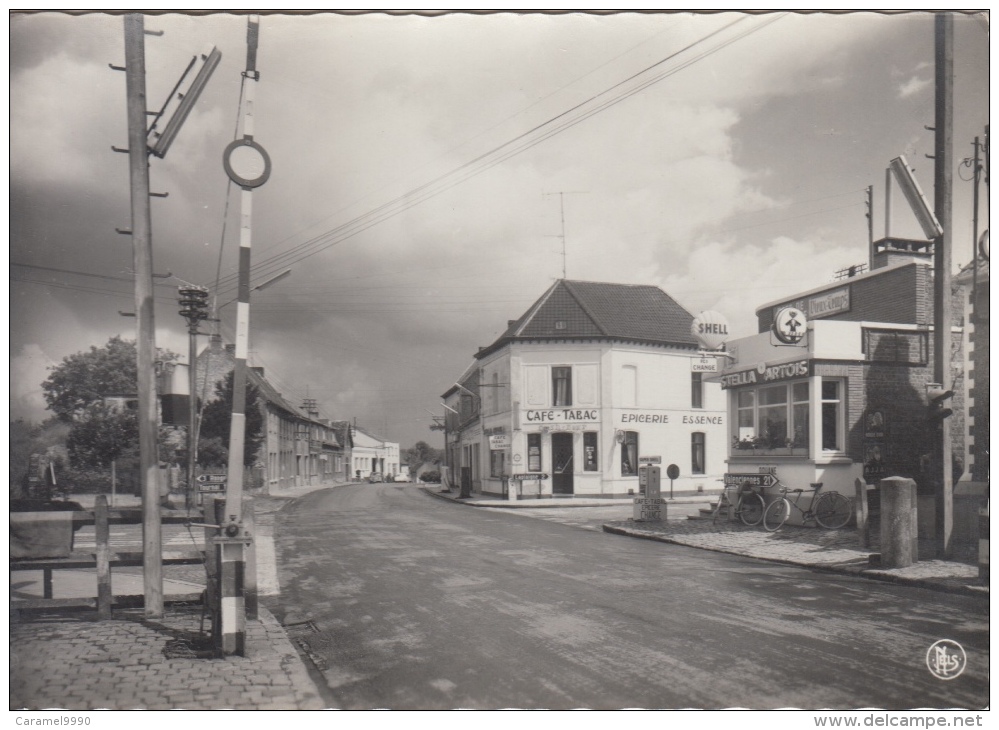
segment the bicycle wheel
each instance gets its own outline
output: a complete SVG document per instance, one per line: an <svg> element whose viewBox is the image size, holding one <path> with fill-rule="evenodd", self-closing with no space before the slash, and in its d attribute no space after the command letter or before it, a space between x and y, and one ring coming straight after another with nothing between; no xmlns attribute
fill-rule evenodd
<svg viewBox="0 0 999 730"><path fill-rule="evenodd" d="M849 499L836 492L827 492L820 497L814 511L816 522L825 529L839 529L843 527L849 522L852 512L852 507Z"/></svg>
<svg viewBox="0 0 999 730"><path fill-rule="evenodd" d="M778 530L785 523L789 516L790 510L790 504L786 498L780 498L768 506L764 514L763 523L765 530L772 532Z"/></svg>
<svg viewBox="0 0 999 730"><path fill-rule="evenodd" d="M746 526L754 526L759 524L763 518L765 503L762 497L756 493L747 493L742 497L738 511L740 519Z"/></svg>

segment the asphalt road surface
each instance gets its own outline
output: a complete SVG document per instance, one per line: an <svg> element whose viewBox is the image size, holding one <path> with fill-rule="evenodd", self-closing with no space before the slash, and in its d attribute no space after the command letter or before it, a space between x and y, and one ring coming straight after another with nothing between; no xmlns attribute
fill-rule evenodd
<svg viewBox="0 0 999 730"><path fill-rule="evenodd" d="M459 505L432 497L413 485L356 485L312 493L288 505L276 515L275 529L280 594L264 600L315 666L330 706L350 709L543 708L771 708L840 709L983 708L989 701L988 600L816 572L683 547L606 534L575 525ZM942 638L958 641L967 653L967 668L958 678L943 682L928 671L925 658L930 645Z"/></svg>

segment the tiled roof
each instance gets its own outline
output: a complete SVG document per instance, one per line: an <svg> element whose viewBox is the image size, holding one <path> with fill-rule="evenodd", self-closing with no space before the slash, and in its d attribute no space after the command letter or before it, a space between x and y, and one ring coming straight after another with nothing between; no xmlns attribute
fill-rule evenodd
<svg viewBox="0 0 999 730"><path fill-rule="evenodd" d="M510 341L533 339L563 339L594 338L627 340L687 346L697 346L691 331L692 315L660 288L649 285L627 285L599 282L559 280L518 319L512 322L498 340L480 351L481 356Z"/></svg>

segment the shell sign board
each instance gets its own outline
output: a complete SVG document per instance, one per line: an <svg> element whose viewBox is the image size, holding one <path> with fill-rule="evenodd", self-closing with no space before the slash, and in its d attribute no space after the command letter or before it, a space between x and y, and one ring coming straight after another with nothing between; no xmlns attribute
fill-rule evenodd
<svg viewBox="0 0 999 730"><path fill-rule="evenodd" d="M729 338L729 325L724 315L714 311L703 311L691 323L691 332L705 350L718 350Z"/></svg>

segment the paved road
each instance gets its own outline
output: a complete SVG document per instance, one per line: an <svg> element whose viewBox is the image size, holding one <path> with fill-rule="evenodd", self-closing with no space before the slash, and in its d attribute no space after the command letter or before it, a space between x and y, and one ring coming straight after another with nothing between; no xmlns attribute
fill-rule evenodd
<svg viewBox="0 0 999 730"><path fill-rule="evenodd" d="M275 531L282 594L264 600L319 665L330 705L345 708L683 708L750 707L850 708L983 707L988 703L988 601L775 565L716 553L604 534L570 525L453 504L426 495L414 486L356 485L307 495L278 513ZM926 650L940 637L957 640L968 654L967 670L953 681L939 681L925 667Z"/></svg>

